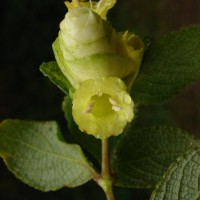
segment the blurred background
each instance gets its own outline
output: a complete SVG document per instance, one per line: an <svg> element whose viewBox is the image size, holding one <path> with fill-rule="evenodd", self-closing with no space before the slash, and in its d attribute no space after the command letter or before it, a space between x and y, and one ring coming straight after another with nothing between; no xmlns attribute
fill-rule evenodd
<svg viewBox="0 0 200 200"><path fill-rule="evenodd" d="M61 110L61 104L64 94L46 78L42 74L39 70L39 65L44 61L54 60L53 52L51 46L57 36L59 29L59 23L64 17L67 10L62 0L1 0L0 13L0 45L1 49L0 70L0 121L9 118L16 118L34 120L57 120L63 129L67 132L65 119ZM189 25L200 23L200 0L182 0L178 1L170 0L118 0L117 4L110 12L108 18L116 29L120 31L129 29L142 37L148 37L152 40L157 40L162 36L171 31L176 30ZM0 199L3 200L62 200L66 199L95 200L101 200L105 199L103 192L92 182L73 190L65 188L55 192L42 193L27 186L16 179L7 169L0 158ZM173 118L173 123L199 137L200 133L200 80L187 88L179 95L167 104L163 105L158 105L156 108L141 108L150 112L153 109L156 116L147 116L146 120L151 119L155 124L169 122L167 117L160 117L163 113ZM133 199L142 200L148 200L150 192L145 190L117 189L117 199L129 200Z"/></svg>

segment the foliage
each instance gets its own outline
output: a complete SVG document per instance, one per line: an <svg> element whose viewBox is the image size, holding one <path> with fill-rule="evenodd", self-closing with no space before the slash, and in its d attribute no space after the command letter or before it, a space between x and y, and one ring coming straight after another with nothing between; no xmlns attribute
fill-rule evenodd
<svg viewBox="0 0 200 200"><path fill-rule="evenodd" d="M63 102L62 106L68 125L70 132L78 144L70 144L63 138L64 134L60 130L56 122L52 121L40 122L16 120L5 120L0 125L0 155L11 172L18 178L29 185L42 191L57 190L65 186L70 187L76 187L83 184L92 179L97 178L95 170L101 161L101 148L100 141L92 137L81 132L75 123L72 116L72 107L69 88L71 87L70 83L61 71L55 61L42 63L40 70L56 85L64 92L66 96ZM145 124L136 125L134 121L124 131L122 135L111 138L110 154L111 170L114 180L114 185L117 186L131 188L150 188L154 190L150 199L162 200L166 199L175 200L194 200L198 198L200 191L199 184L200 165L199 161L200 151L200 145L199 140L182 130L168 126L153 126L145 127ZM140 71L132 87L131 94L134 101L137 105L146 105L162 103L170 100L188 85L200 78L200 25L195 25L169 34L156 43L152 43L148 48L143 59ZM93 167L86 157L96 160ZM81 146L86 153L84 156ZM138 114L140 111L140 107L138 107Z"/></svg>
<svg viewBox="0 0 200 200"><path fill-rule="evenodd" d="M132 90L132 94L135 101L140 104L146 104L162 102L167 100L174 96L187 85L196 80L200 78L200 44L199 40L200 30L200 25L188 27L177 32L173 32L169 34L163 38L157 43L151 45L146 52L141 68L140 74L135 82Z"/></svg>
<svg viewBox="0 0 200 200"><path fill-rule="evenodd" d="M75 187L91 179L91 169L80 148L78 145L68 144L63 140L60 131L56 122L35 122L15 120L6 120L1 125L0 150L0 154L9 169L20 179L31 186L43 191L56 190L64 186Z"/></svg>

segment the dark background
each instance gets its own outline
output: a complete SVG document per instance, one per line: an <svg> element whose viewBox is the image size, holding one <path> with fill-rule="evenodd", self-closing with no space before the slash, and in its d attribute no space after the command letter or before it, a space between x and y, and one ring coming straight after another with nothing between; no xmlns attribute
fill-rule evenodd
<svg viewBox="0 0 200 200"><path fill-rule="evenodd" d="M15 118L37 120L57 120L66 132L66 122L65 122L61 108L61 103L64 95L46 78L42 74L39 70L39 65L44 61L54 60L53 51L51 45L57 36L59 29L59 23L63 18L67 10L62 0L1 0L0 7L0 46L1 50L0 69L0 121L9 118ZM182 0L178 1L170 0L118 0L117 5L113 8L109 14L109 19L115 28L120 31L128 29L138 34L143 37L148 36L153 40L157 40L163 35L169 32L191 24L200 23L200 0ZM18 181L6 168L2 160L0 160L0 199L5 200L52 200L81 199L79 200L105 199L104 195L100 189L92 182L73 190L65 188L55 192L50 192L44 193L33 189ZM170 102L169 107L171 110L176 124L196 135L200 135L200 82L197 82L181 92L181 94ZM117 192L118 199L128 200L132 199L143 200L149 199L149 192L145 190L136 190L118 189Z"/></svg>

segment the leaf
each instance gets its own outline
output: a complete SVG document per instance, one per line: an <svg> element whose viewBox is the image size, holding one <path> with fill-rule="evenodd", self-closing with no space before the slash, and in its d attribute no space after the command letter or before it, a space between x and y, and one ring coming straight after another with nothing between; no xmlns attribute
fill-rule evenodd
<svg viewBox="0 0 200 200"><path fill-rule="evenodd" d="M151 104L161 102L168 100L178 93L187 85L191 83L200 78L200 25L188 27L177 32L173 32L169 34L158 42L153 45L150 45L144 56L143 61L140 72L138 76L133 85L131 93L134 101L139 104Z"/></svg>
<svg viewBox="0 0 200 200"><path fill-rule="evenodd" d="M184 132L179 129L161 126L156 127L145 128L137 131L130 131L126 134L123 135L116 145L111 158L112 169L114 174L116 175L116 184L117 186L137 188L149 188L154 186L162 176L171 163L180 155L196 142L193 137Z"/></svg>
<svg viewBox="0 0 200 200"><path fill-rule="evenodd" d="M101 140L95 138L94 136L81 132L76 124L73 119L72 112L72 104L71 99L67 96L66 96L63 102L62 107L63 110L68 123L68 127L70 131L70 132L78 143L84 148L99 161L101 160Z"/></svg>
<svg viewBox="0 0 200 200"><path fill-rule="evenodd" d="M70 83L66 77L63 74L59 68L56 62L55 61L51 61L49 62L43 62L40 67L40 71L46 76L57 86L66 94L68 94L69 89L73 87L71 85Z"/></svg>
<svg viewBox="0 0 200 200"><path fill-rule="evenodd" d="M86 182L92 178L91 173L92 169L83 154L79 146L74 144L68 144L61 139L61 134L56 122L32 122L16 120L6 120L0 124L0 155L11 172L15 174L15 176L27 184L35 188L43 191L56 190L65 186L70 187L76 187Z"/></svg>
<svg viewBox="0 0 200 200"><path fill-rule="evenodd" d="M168 199L173 200L197 200L200 195L200 188L199 184L200 172L200 146L196 146L188 150L185 154L181 156L170 166L165 174L161 180L156 187L156 188L152 194L151 199L152 200L164 200Z"/></svg>

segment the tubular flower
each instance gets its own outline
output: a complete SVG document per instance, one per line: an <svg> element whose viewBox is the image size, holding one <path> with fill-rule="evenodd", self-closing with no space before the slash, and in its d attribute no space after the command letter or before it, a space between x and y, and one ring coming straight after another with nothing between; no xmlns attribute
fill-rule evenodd
<svg viewBox="0 0 200 200"><path fill-rule="evenodd" d="M85 80L75 92L73 98L72 115L80 130L89 134L91 134L100 139L104 139L111 136L116 136L123 132L124 129L128 122L131 122L134 116L133 109L134 105L132 99L126 91L126 86L123 81L118 78L112 77L107 78Z"/></svg>
<svg viewBox="0 0 200 200"><path fill-rule="evenodd" d="M128 33L128 31L121 33L117 33L113 28L109 22L105 20L107 11L115 4L115 0L109 1L102 0L99 3L91 2L77 4L75 0L71 3L67 2L69 10L64 19L61 23L58 37L53 44L54 53L59 67L72 86L76 90L85 80L103 77L117 77L123 80L127 86L128 90L130 90L132 84L138 72L143 54L144 49L144 45L138 36Z"/></svg>

